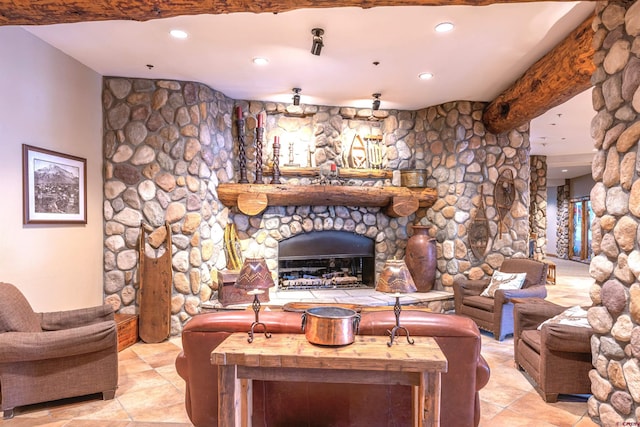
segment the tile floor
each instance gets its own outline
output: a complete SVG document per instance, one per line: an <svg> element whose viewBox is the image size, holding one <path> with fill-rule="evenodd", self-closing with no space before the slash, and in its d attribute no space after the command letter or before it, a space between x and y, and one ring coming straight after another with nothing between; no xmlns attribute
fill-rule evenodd
<svg viewBox="0 0 640 427"><path fill-rule="evenodd" d="M34 426L63 427L186 427L191 426L183 406L185 384L175 371L174 360L180 349L181 343L179 337L160 344L147 344L139 343L119 353L119 387L114 400L106 401L85 398L30 406L16 409L16 417L11 420L0 420L0 427L29 427ZM512 349L513 341L510 337L499 343L488 334L483 333L483 346L482 353L491 367L491 377L487 386L480 392L482 416L480 427L513 427L534 425L538 427L567 426L584 427L597 425L588 418L586 399L564 396L555 404L544 403L527 379L514 367ZM551 258L557 265L557 285L548 287L549 299L563 305L589 305L588 289L593 281L588 275L588 265Z"/></svg>

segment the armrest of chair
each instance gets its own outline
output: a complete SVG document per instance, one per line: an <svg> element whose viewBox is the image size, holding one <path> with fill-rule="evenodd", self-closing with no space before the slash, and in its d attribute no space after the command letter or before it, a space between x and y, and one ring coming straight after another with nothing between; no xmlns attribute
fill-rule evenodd
<svg viewBox="0 0 640 427"><path fill-rule="evenodd" d="M476 391L478 391L485 387L488 382L490 378L490 368L487 362L481 354L479 357L478 364L476 370Z"/></svg>
<svg viewBox="0 0 640 427"><path fill-rule="evenodd" d="M545 285L538 285L536 286L532 286L528 288L520 289L505 290L501 289L496 290L495 297L497 304L503 304L508 303L510 298L540 298L544 299L547 295L547 290Z"/></svg>
<svg viewBox="0 0 640 427"><path fill-rule="evenodd" d="M592 328L581 327L566 325L549 323L542 326L541 331L542 336L541 340L549 350L577 353L591 353L591 336L594 332Z"/></svg>
<svg viewBox="0 0 640 427"><path fill-rule="evenodd" d="M473 296L478 295L489 285L489 279L479 279L477 280L465 279L454 282L454 293L456 289L460 291L462 295L469 295Z"/></svg>
<svg viewBox="0 0 640 427"><path fill-rule="evenodd" d="M79 309L63 311L43 313L38 313L41 323L41 328L46 331L53 331L79 327L110 320L114 320L114 314L113 307L108 304L104 305Z"/></svg>
<svg viewBox="0 0 640 427"><path fill-rule="evenodd" d="M56 331L34 332L8 332L0 334L0 363L23 362L41 360L85 354L102 350L112 347L117 352L116 321L108 321L80 327Z"/></svg>

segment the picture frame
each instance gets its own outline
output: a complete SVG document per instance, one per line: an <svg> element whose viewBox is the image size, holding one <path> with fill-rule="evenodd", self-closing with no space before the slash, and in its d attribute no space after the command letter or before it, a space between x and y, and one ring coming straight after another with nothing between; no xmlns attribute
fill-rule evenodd
<svg viewBox="0 0 640 427"><path fill-rule="evenodd" d="M87 194L86 159L45 149L23 144L23 224L87 224Z"/></svg>

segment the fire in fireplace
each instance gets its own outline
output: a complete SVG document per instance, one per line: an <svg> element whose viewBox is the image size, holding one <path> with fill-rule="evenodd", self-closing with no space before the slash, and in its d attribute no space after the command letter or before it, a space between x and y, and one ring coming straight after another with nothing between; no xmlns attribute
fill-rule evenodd
<svg viewBox="0 0 640 427"><path fill-rule="evenodd" d="M364 236L342 231L319 231L296 235L279 243L278 272L279 277L278 284L279 290L322 289L346 289L369 288L374 287L375 277L375 250L374 241Z"/></svg>

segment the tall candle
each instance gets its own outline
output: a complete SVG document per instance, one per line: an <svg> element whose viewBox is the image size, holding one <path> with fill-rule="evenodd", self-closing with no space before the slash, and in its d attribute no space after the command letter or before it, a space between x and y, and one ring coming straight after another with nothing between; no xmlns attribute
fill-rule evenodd
<svg viewBox="0 0 640 427"><path fill-rule="evenodd" d="M278 147L280 146L279 141L279 136L275 136L274 139L274 147Z"/></svg>
<svg viewBox="0 0 640 427"><path fill-rule="evenodd" d="M236 106L236 111L237 117L239 120L243 118L242 108L240 106Z"/></svg>
<svg viewBox="0 0 640 427"><path fill-rule="evenodd" d="M261 113L259 113L257 119L257 127L261 128L262 126L263 128L263 114Z"/></svg>

